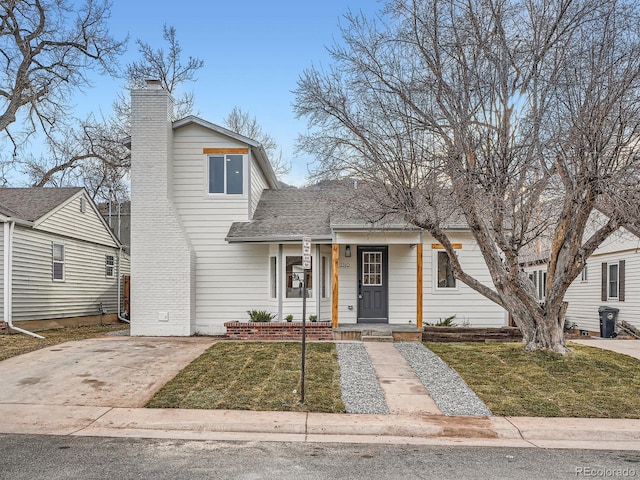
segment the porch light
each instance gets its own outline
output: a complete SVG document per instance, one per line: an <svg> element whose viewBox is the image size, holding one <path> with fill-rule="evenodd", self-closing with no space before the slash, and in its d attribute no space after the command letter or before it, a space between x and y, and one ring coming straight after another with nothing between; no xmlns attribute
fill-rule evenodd
<svg viewBox="0 0 640 480"><path fill-rule="evenodd" d="M345 257L351 257L351 249L350 245L346 245L345 250Z"/></svg>

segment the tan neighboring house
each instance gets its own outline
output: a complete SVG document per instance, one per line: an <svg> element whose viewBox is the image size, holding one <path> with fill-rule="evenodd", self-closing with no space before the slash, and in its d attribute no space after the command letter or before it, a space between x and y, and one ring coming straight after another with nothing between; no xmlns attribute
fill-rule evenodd
<svg viewBox="0 0 640 480"><path fill-rule="evenodd" d="M117 322L122 275L129 275L129 257L121 253L121 245L106 224L84 188L0 188L0 221L3 231L0 237L0 248L3 253L0 259L0 277L3 287L1 291L0 312L5 323L31 332L65 325L78 325Z"/></svg>
<svg viewBox="0 0 640 480"><path fill-rule="evenodd" d="M307 314L316 315L319 321L330 321L334 327L360 323L376 323L421 326L456 314L456 322L477 326L502 326L506 324L505 310L453 278L448 256L440 244L424 231L398 221L376 226L345 214L344 208L327 203L326 193L317 188L281 189L261 144L194 116L172 122L171 96L152 80L145 88L132 90L131 171L131 287L132 335L161 335L226 334L225 321L248 321L247 309L265 310L274 314L276 320L283 320L289 315L300 321L305 277L307 288ZM492 281L479 249L466 225L454 221L448 228L463 266L479 280L490 286ZM302 269L302 237L311 237L311 269Z"/></svg>

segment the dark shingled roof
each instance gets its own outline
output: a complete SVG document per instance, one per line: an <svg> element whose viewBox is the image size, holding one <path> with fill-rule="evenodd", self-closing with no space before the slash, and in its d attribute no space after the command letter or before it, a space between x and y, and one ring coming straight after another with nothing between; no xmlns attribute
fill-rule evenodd
<svg viewBox="0 0 640 480"><path fill-rule="evenodd" d="M344 229L395 230L414 230L418 228L410 225L398 214L387 214L379 220L373 220L363 213L368 211L370 217L377 217L375 205L369 205L366 196L359 195L355 187L345 187L344 183L340 185L333 184L296 189L264 190L258 204L252 220L248 222L236 222L232 224L226 239L230 242L255 241L299 241L304 236L309 236L315 241L332 239L334 230ZM448 217L446 228L459 229L467 229L468 227L462 215Z"/></svg>
<svg viewBox="0 0 640 480"><path fill-rule="evenodd" d="M263 192L251 222L234 222L226 238L230 241L252 239L257 240L266 239L294 240L301 239L304 234L316 239L331 239L330 216L333 206L325 190L306 188L299 189L265 190Z"/></svg>
<svg viewBox="0 0 640 480"><path fill-rule="evenodd" d="M29 188L0 188L0 212L7 216L19 217L24 220L34 222L57 207L74 195L81 191L82 187L64 188L56 188L33 187Z"/></svg>

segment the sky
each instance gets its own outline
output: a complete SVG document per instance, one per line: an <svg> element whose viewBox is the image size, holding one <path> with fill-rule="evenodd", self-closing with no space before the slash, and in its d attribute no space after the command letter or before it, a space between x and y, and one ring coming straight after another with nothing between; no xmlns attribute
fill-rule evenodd
<svg viewBox="0 0 640 480"><path fill-rule="evenodd" d="M222 125L224 119L235 105L257 119L263 130L271 135L282 149L284 156L292 162L292 173L282 178L286 183L302 186L313 158L295 152L295 138L306 129L306 119L295 119L292 106L297 81L305 69L314 66L328 66L331 62L325 48L340 39L339 23L347 11L360 12L372 16L383 6L376 0L271 0L230 0L163 2L147 0L114 0L110 22L111 34L117 38L130 37L127 52L121 59L122 66L140 57L135 42L138 38L156 48L166 46L162 38L163 24L175 27L185 64L189 56L203 59L204 67L197 73L197 81L186 86L194 93L197 115L210 122ZM77 112L111 113L111 105L124 83L95 75L92 88L77 96L76 107Z"/></svg>

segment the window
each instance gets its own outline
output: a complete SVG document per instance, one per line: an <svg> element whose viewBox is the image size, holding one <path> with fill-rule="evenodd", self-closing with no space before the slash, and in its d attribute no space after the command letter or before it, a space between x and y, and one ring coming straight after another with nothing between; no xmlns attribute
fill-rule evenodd
<svg viewBox="0 0 640 480"><path fill-rule="evenodd" d="M618 262L612 263L601 263L602 270L601 297L601 301L616 300L620 302L625 302L625 260L619 260Z"/></svg>
<svg viewBox="0 0 640 480"><path fill-rule="evenodd" d="M270 259L270 298L277 298L277 257L273 256Z"/></svg>
<svg viewBox="0 0 640 480"><path fill-rule="evenodd" d="M115 276L115 257L112 255L106 255L105 258L105 276L108 278L114 278Z"/></svg>
<svg viewBox="0 0 640 480"><path fill-rule="evenodd" d="M52 279L55 281L64 281L65 277L65 244L53 243L52 246Z"/></svg>
<svg viewBox="0 0 640 480"><path fill-rule="evenodd" d="M304 270L302 266L302 256L286 256L286 298L302 298L303 294L303 284L306 275L307 298L312 298L312 269Z"/></svg>
<svg viewBox="0 0 640 480"><path fill-rule="evenodd" d="M456 281L454 275L452 266L451 261L448 255L445 251L437 251L437 288L456 288Z"/></svg>
<svg viewBox="0 0 640 480"><path fill-rule="evenodd" d="M327 269L328 258L324 256L322 257L321 266L321 297L323 298L327 298L327 284L328 280L327 273L328 267Z"/></svg>
<svg viewBox="0 0 640 480"><path fill-rule="evenodd" d="M584 265L584 266L581 272L581 282L587 282L588 280L588 265Z"/></svg>
<svg viewBox="0 0 640 480"><path fill-rule="evenodd" d="M379 286L383 284L382 271L382 252L362 252L363 257L362 260L362 286Z"/></svg>
<svg viewBox="0 0 640 480"><path fill-rule="evenodd" d="M619 294L619 267L617 263L613 264L608 264L608 298L613 299L617 299Z"/></svg>
<svg viewBox="0 0 640 480"><path fill-rule="evenodd" d="M243 155L237 154L227 154L229 155L212 156L208 157L208 170L209 180L208 193L231 194L243 194L244 178L243 167L244 159Z"/></svg>
<svg viewBox="0 0 640 480"><path fill-rule="evenodd" d="M539 300L544 300L546 297L546 292L547 272L545 271L541 270L537 272L539 276L538 287L538 296Z"/></svg>

